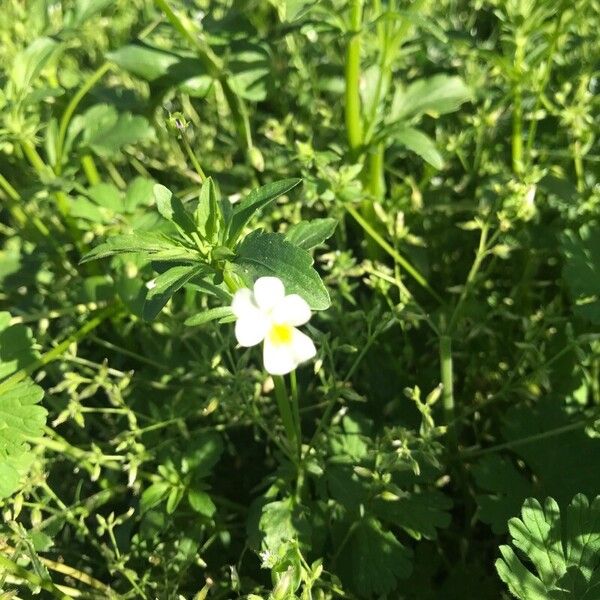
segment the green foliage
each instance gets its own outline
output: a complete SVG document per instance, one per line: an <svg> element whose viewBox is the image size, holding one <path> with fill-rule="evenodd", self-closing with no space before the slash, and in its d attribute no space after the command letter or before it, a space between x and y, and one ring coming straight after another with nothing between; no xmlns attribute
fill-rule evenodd
<svg viewBox="0 0 600 600"><path fill-rule="evenodd" d="M28 472L35 460L29 442L31 438L42 437L48 411L39 405L44 395L44 390L27 378L20 381L9 378L19 370L29 366L37 358L33 348L34 344L30 330L21 325L10 325L11 315L3 311L0 315L0 499L8 497L21 487L23 478Z"/></svg>
<svg viewBox="0 0 600 600"><path fill-rule="evenodd" d="M476 2L373 0L3 0L0 24L0 572L0 596L61 598L247 600L438 600L521 598L599 598L598 497L600 490L600 339L598 335L598 80L598 2L537 0ZM265 373L256 350L242 351L231 303L235 293L265 275L278 277L313 308L310 323L300 326L316 346L316 356L283 380ZM286 339L290 329L272 327L264 344ZM496 575L492 565L506 539L507 522L514 543L502 547ZM262 317L276 318L261 302Z"/></svg>
<svg viewBox="0 0 600 600"><path fill-rule="evenodd" d="M502 557L496 561L496 567L501 579L505 582L513 595L522 600L563 599L569 598L582 600L596 598L600 583L600 533L597 528L600 517L600 496L590 503L584 494L575 496L562 517L558 504L551 498L547 498L543 507L537 500L530 498L523 505L520 519L515 517L508 522L513 545L520 550L536 570L533 574L520 560L510 546L500 546Z"/></svg>
<svg viewBox="0 0 600 600"><path fill-rule="evenodd" d="M598 267L600 263L600 246L598 242L598 230L595 226L584 225L578 231L566 231L562 239L562 248L565 258L563 273L564 278L574 302L574 310L576 314L597 324L600 320L600 306L598 297L600 292L597 284L599 280Z"/></svg>

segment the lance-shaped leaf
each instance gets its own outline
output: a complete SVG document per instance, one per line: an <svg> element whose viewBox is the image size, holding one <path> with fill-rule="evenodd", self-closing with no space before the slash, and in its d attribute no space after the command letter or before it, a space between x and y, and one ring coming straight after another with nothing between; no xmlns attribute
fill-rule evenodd
<svg viewBox="0 0 600 600"><path fill-rule="evenodd" d="M81 258L81 263L127 253L145 253L157 260L172 261L182 260L186 261L198 259L197 255L194 251L190 250L162 235L149 232L113 236L96 247Z"/></svg>
<svg viewBox="0 0 600 600"><path fill-rule="evenodd" d="M221 211L219 205L218 193L212 178L208 177L202 186L200 193L198 205L195 212L195 219L197 227L202 235L208 240L212 242L216 241L221 223Z"/></svg>
<svg viewBox="0 0 600 600"><path fill-rule="evenodd" d="M321 219L315 219L311 221L302 221L289 228L285 235L286 240L295 245L306 250L309 250L321 244L329 238L334 232L337 225L337 220L330 218L325 218Z"/></svg>
<svg viewBox="0 0 600 600"><path fill-rule="evenodd" d="M233 244L238 238L244 227L249 221L255 212L263 208L280 196L289 192L301 184L302 179L286 179L268 184L252 191L234 209L231 218L228 240L229 245Z"/></svg>
<svg viewBox="0 0 600 600"><path fill-rule="evenodd" d="M255 280L263 276L276 276L282 280L287 294L295 293L303 297L313 310L326 310L330 305L329 295L319 275L312 266L313 261L309 253L287 241L282 234L254 231L246 237L236 250L237 255L232 264L247 286L251 288Z"/></svg>
<svg viewBox="0 0 600 600"><path fill-rule="evenodd" d="M174 224L183 234L190 235L196 231L196 227L192 218L185 209L181 200L174 196L170 190L161 184L155 184L153 190L155 199L158 210L163 217Z"/></svg>
<svg viewBox="0 0 600 600"><path fill-rule="evenodd" d="M145 320L151 320L155 318L173 295L195 276L202 272L205 266L201 264L191 265L175 266L162 273L154 280L152 288L148 291L144 305L143 312L143 316Z"/></svg>
<svg viewBox="0 0 600 600"><path fill-rule="evenodd" d="M208 309L189 318L185 321L185 325L190 326L198 326L217 319L221 321L227 320L234 315L230 306L224 306L222 307L217 307L210 309Z"/></svg>

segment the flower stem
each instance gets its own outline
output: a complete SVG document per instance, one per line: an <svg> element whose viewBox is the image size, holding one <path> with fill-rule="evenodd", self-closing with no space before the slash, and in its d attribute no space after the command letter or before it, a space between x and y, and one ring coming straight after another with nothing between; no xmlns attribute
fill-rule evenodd
<svg viewBox="0 0 600 600"><path fill-rule="evenodd" d="M363 141L360 94L360 60L361 40L362 0L351 0L350 7L350 32L351 36L346 50L345 71L345 116L347 135L351 152L356 159L357 152Z"/></svg>
<svg viewBox="0 0 600 600"><path fill-rule="evenodd" d="M291 406L284 378L281 376L273 376L275 394L279 410L288 439L291 450L298 448L299 442Z"/></svg>
<svg viewBox="0 0 600 600"><path fill-rule="evenodd" d="M302 443L302 431L300 413L296 372L294 369L290 374L290 391L291 389L290 397L294 416L296 433L299 448L299 452L301 455Z"/></svg>
<svg viewBox="0 0 600 600"><path fill-rule="evenodd" d="M451 338L447 335L441 335L439 342L440 363L441 373L441 381L443 386L442 395L442 401L444 413L444 419L445 423L448 427L448 437L453 448L457 446L457 441L456 430L453 424L455 421L455 406L453 388L453 366Z"/></svg>

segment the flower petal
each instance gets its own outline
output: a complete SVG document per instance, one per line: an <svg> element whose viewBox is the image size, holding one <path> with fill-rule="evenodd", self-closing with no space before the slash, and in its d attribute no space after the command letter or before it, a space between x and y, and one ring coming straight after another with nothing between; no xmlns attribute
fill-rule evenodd
<svg viewBox="0 0 600 600"><path fill-rule="evenodd" d="M247 288L243 288L236 291L233 297L231 306L234 314L238 319L257 310L252 291Z"/></svg>
<svg viewBox="0 0 600 600"><path fill-rule="evenodd" d="M259 309L254 308L236 321L235 328L235 332L236 338L239 344L244 347L250 347L258 344L264 339L269 327L269 321L263 313Z"/></svg>
<svg viewBox="0 0 600 600"><path fill-rule="evenodd" d="M267 335L264 342L263 353L263 361L265 370L272 375L283 375L292 371L297 367L297 363L294 351L294 347L291 343L285 344L279 344L273 343L270 336Z"/></svg>
<svg viewBox="0 0 600 600"><path fill-rule="evenodd" d="M254 288L254 301L259 308L264 311L269 311L281 301L285 295L284 283L277 277L261 277L255 281Z"/></svg>
<svg viewBox="0 0 600 600"><path fill-rule="evenodd" d="M309 305L302 297L297 294L292 294L284 297L275 307L272 314L272 318L275 323L283 323L294 326L299 326L308 322L311 317L311 311Z"/></svg>
<svg viewBox="0 0 600 600"><path fill-rule="evenodd" d="M293 329L291 344L293 350L293 354L296 360L297 364L310 360L316 355L316 348L311 338L307 335L297 329Z"/></svg>

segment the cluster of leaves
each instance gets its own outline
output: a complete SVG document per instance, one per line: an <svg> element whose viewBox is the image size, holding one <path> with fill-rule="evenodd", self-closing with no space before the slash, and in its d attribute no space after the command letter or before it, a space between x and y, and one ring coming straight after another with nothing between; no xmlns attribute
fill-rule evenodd
<svg viewBox="0 0 600 600"><path fill-rule="evenodd" d="M488 3L447 0L193 0L3 0L0 38L0 310L0 375L0 595L45 593L48 597L284 600L402 598L418 600L516 597L591 599L598 597L598 528L600 388L598 194L598 5L595 1L497 0ZM250 352L236 349L231 324L231 292L263 275L277 275L317 313L308 327L320 354L289 383L300 401L301 446L298 457L287 447L271 381Z"/></svg>

